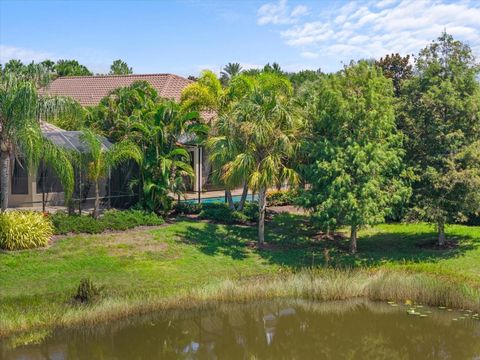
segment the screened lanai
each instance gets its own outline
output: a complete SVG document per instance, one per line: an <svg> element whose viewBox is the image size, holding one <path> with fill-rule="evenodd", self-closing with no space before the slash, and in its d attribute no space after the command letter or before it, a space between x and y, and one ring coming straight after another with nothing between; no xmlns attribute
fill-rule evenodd
<svg viewBox="0 0 480 360"><path fill-rule="evenodd" d="M10 169L11 178L9 196L9 207L28 207L43 208L64 206L64 195L61 183L52 168L41 161L37 169L27 169L20 158L12 158ZM129 205L136 200L135 190L130 184L138 170L135 164L127 164L110 170L110 177L100 182L100 193L103 205L108 206L123 207ZM88 150L81 139L81 131L66 131L48 123L41 123L42 134L50 141L66 150L81 154ZM94 200L94 186L80 167L76 165L74 169L75 177L73 199L74 206L79 209L91 207ZM105 137L100 137L104 149L108 149L112 145Z"/></svg>

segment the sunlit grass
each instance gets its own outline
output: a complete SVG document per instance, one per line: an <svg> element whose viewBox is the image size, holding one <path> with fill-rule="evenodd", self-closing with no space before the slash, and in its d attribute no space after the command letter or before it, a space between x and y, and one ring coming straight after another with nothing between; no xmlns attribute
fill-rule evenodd
<svg viewBox="0 0 480 360"><path fill-rule="evenodd" d="M480 311L480 228L454 225L448 228L446 233L459 244L450 250L435 250L420 245L435 238L434 229L425 224L382 225L360 232L359 253L356 257L348 254L347 239L331 240L317 240L316 233L305 218L292 216L279 216L267 227L267 240L271 246L261 249L255 247L256 228L233 226L224 226L202 222L182 221L161 228L96 235L79 235L63 238L47 249L0 253L0 336L15 331L60 325L90 324L160 309L190 307L225 301L246 301L276 297L294 297L323 300L332 300L363 297L375 300L414 301L429 305L441 305ZM73 306L71 300L80 279L90 277L95 283L106 287L104 299L91 306ZM329 249L329 268L325 269L324 249Z"/></svg>

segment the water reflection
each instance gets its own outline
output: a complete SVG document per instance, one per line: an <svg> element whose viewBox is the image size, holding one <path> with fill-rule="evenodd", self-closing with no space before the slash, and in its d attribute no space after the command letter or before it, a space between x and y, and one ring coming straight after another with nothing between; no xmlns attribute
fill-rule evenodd
<svg viewBox="0 0 480 360"><path fill-rule="evenodd" d="M470 318L459 321L451 320L463 314L436 310L424 318L408 315L405 307L393 307L388 305L357 300L358 301L320 303L299 301L277 301L244 305L225 305L209 309L184 312L171 312L114 323L93 329L58 331L45 338L42 343L9 349L8 342L0 344L2 359L56 359L270 359L480 359L480 321Z"/></svg>

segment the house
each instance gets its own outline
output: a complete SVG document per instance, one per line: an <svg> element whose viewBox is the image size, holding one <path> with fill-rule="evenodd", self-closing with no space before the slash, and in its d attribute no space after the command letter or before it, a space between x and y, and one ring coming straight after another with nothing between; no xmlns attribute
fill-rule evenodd
<svg viewBox="0 0 480 360"><path fill-rule="evenodd" d="M65 77L57 78L46 87L40 90L40 94L47 95L67 96L72 98L84 106L95 106L115 89L128 86L137 81L148 81L156 90L160 97L180 102L181 91L193 81L174 74L143 74L141 75L108 75ZM9 193L9 206L15 207L22 206L38 205L48 197L48 201L55 203L64 200L60 184L53 173L48 169L29 170L22 166L17 160L12 158L10 162L10 171L11 177ZM200 192L207 179L203 174L205 156L202 147L194 145L187 135L182 141L190 153L195 174L195 179L189 185L188 191ZM58 145L69 147L78 147L80 132L66 131L48 123L42 123L41 128L44 135ZM207 121L211 120L213 113L202 114ZM104 186L103 195L112 188L111 183L107 190ZM109 146L108 140L103 139L104 145ZM125 187L125 184L117 184L117 187ZM113 176L113 181L118 181L118 177Z"/></svg>

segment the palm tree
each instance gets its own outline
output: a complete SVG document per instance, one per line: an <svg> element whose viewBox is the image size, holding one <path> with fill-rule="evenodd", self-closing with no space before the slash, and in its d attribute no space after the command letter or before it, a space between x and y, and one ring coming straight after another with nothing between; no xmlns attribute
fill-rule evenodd
<svg viewBox="0 0 480 360"><path fill-rule="evenodd" d="M8 73L3 75L0 84L0 188L1 212L5 211L8 206L8 197L9 179L8 172L10 159L15 156L24 159L26 167L36 166L41 159L55 170L63 186L67 202L73 191L73 168L64 151L43 137L40 127L40 121L57 116L68 109L72 102L68 99L57 97L39 97L34 82L19 78L12 74Z"/></svg>
<svg viewBox="0 0 480 360"><path fill-rule="evenodd" d="M268 188L286 181L294 184L298 178L297 173L289 166L290 160L296 152L299 142L299 135L302 125L296 110L292 104L291 97L293 90L288 80L279 74L271 73L263 73L250 79L251 91L234 103L228 125L229 130L223 136L210 139L211 144L219 144L233 138L238 138L240 143L245 144L240 147L234 147L237 153L225 162L222 168L222 175L225 183L233 183L246 180L250 188L258 192L259 200L259 213L258 240L261 245L264 241L264 227L266 207L266 192Z"/></svg>
<svg viewBox="0 0 480 360"><path fill-rule="evenodd" d="M130 136L142 149L144 155L141 167L141 179L144 196L143 202L146 207L153 211L165 210L169 208L170 194L180 195L184 191L183 182L183 177L194 177L194 172L189 163L190 159L189 152L178 142L182 136L195 135L198 142L208 131L208 127L197 121L199 116L197 112L183 112L180 106L172 101L165 101L157 106L142 122L133 122L130 129Z"/></svg>
<svg viewBox="0 0 480 360"><path fill-rule="evenodd" d="M231 79L240 74L243 70L242 66L238 63L228 63L223 69L220 74L220 81L222 82L223 86L227 86L231 80Z"/></svg>
<svg viewBox="0 0 480 360"><path fill-rule="evenodd" d="M243 186L242 196L236 210L242 210L248 193L248 185L246 181L237 181L225 182L222 173L222 167L231 157L235 155L234 151L244 145L240 139L229 131L235 129L229 125L232 109L232 104L247 93L251 91L253 85L252 81L253 77L241 74L241 68L239 64L229 64L228 70L232 75L227 87L222 88L221 84L214 73L210 71L203 71L198 81L186 87L182 93L182 108L198 111L214 111L217 115L215 119L215 125L211 127L211 132L209 138L219 140L207 141L207 149L210 155L208 156L209 160L206 165L205 173L210 173L210 165L214 164L214 170L213 175L215 180L225 186L226 196L228 204L230 209L235 210L235 205L231 193L231 189L238 186Z"/></svg>
<svg viewBox="0 0 480 360"><path fill-rule="evenodd" d="M83 131L81 138L82 143L87 147L86 152L82 155L85 161L87 176L90 181L94 182L95 186L95 202L92 217L97 218L99 214L100 200L99 182L107 177L110 170L116 166L129 160L133 160L140 164L142 158L142 154L139 148L133 143L129 141L122 141L115 144L108 148L104 145L99 137L92 131L88 129Z"/></svg>

